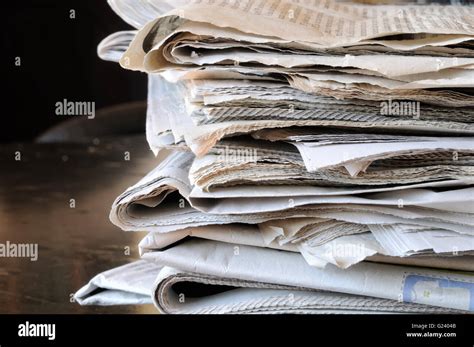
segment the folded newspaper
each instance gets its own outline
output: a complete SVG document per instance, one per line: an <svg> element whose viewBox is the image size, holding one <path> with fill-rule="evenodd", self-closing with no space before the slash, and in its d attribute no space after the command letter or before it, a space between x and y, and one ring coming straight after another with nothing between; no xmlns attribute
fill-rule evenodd
<svg viewBox="0 0 474 347"><path fill-rule="evenodd" d="M97 276L75 295L81 304L135 304L153 301L161 312L174 313L272 313L276 312L339 313L397 312L404 313L452 313L472 310L472 296L473 276L458 272L417 267L371 263L361 263L347 271L333 267L318 269L306 265L301 257L295 253L248 246L237 246L220 242L201 240L190 240L186 242L160 252L150 252L145 259L107 272Z"/></svg>
<svg viewBox="0 0 474 347"><path fill-rule="evenodd" d="M154 304L162 313L474 313L474 7L458 5L373 5L325 0L303 2L296 0L236 0L230 1L108 0L115 12L136 29L112 34L100 43L97 54L104 59L120 63L124 68L148 73L148 107L145 131L151 150L160 157L157 167L115 200L109 217L122 230L148 232L139 245L141 259L98 275L75 294L81 305Z"/></svg>

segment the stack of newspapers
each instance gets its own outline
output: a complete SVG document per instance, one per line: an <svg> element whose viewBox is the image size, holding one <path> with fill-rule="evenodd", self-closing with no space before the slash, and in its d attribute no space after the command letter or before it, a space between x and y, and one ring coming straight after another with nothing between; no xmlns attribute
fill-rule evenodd
<svg viewBox="0 0 474 347"><path fill-rule="evenodd" d="M111 221L125 231L149 232L139 244L141 259L98 275L75 294L78 303L99 305L153 303L161 313L439 313L474 311L474 30L474 7L457 5L371 5L331 0L188 0L108 0L115 12L138 30L111 34L97 48L102 59L121 62L121 67L148 73L149 83L146 134L151 149L161 160L156 168L115 200L110 215Z"/></svg>

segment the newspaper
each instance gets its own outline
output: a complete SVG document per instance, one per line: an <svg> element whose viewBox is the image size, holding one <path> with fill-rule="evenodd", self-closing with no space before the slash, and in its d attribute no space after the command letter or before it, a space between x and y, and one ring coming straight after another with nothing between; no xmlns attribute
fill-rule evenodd
<svg viewBox="0 0 474 347"><path fill-rule="evenodd" d="M152 303L153 296L157 307L161 313L190 314L257 313L310 313L314 314L345 313L349 314L384 313L450 313L455 311L441 308L381 299L331 292L325 292L257 283L239 283L222 278L218 279L193 273L188 273L168 267L163 268L155 264L141 260L103 273L95 277L84 287L76 293L75 298L81 305L115 305L126 304L131 305ZM207 295L192 299L186 296L193 292L177 292L175 284L185 287L196 283L211 287L220 284L234 286L232 290L212 295ZM139 283L143 288L137 286L136 293L127 288L129 283ZM159 286L153 295L155 279ZM142 289L148 294L141 294Z"/></svg>
<svg viewBox="0 0 474 347"><path fill-rule="evenodd" d="M139 243L140 254L165 249L186 238L197 238L224 242L236 245L246 245L258 247L263 247L301 253L309 265L324 268L329 263L342 268L347 268L363 260L375 260L382 263L391 263L429 267L444 268L455 270L474 271L474 264L469 262L472 257L468 256L473 248L473 236L463 235L448 231L435 230L414 224L410 225L388 224L381 225L373 224L366 225L343 222L328 218L309 218L305 217L263 223L259 226L240 224L232 224L224 226L213 225L202 227L193 227L167 233L151 232ZM393 249L392 243L379 242L380 236L372 232L372 236L368 231L375 227L415 229L421 232L416 235L424 241L417 251L400 253L400 248L396 248L396 254L389 256ZM401 242L402 247L408 247L410 239L405 243ZM391 233L394 239L402 235L398 233ZM455 238L464 238L460 247L461 242ZM435 248L440 246L439 238L442 242L441 248ZM432 240L424 238L427 234ZM424 233L420 231L426 231L431 233Z"/></svg>
<svg viewBox="0 0 474 347"><path fill-rule="evenodd" d="M248 187L244 184L239 194L233 185L235 194L232 198L200 194L187 178L195 156L190 153L173 151L153 170L144 178L117 198L113 205L110 216L112 222L125 230L170 231L192 226L241 222L253 224L285 216L311 216L331 209L350 211L360 206L362 210L369 210L373 213L421 220L435 218L446 223L472 225L469 220L472 209L469 204L473 201L473 188L464 188L438 192L427 189L415 189L427 184L392 187L345 187L337 188L333 187L321 188L308 186L296 191L295 186L269 186L267 198L262 190L265 186L260 186L261 193L254 195L247 195ZM441 186L443 182L434 182L434 186ZM416 206L423 208L415 213ZM445 181L448 186L453 182ZM450 226L459 230L459 226ZM251 188L254 194L256 190Z"/></svg>
<svg viewBox="0 0 474 347"><path fill-rule="evenodd" d="M261 291L262 297L256 289L285 289L284 295L301 290L313 293L314 289L328 294L335 293L362 296L368 301L360 307L346 307L345 310L364 312L378 310L376 305L370 305L370 298L389 300L391 308L381 306L380 311L400 312L436 312L473 311L471 297L474 286L472 275L451 271L439 271L432 269L371 263L360 263L346 270L330 267L319 269L306 265L301 256L295 253L248 246L239 246L237 255L233 245L214 241L191 240L163 251L147 253L145 258L153 263L148 271L155 274L157 278L150 292L159 310L172 313L225 313L244 310L245 303L254 303L266 297L268 292ZM100 280L94 280L75 295L83 302L94 302L93 296L94 290L101 286L109 289L126 291L127 285L120 285L127 277L132 283L135 276L131 274L122 277L113 271L99 276ZM186 282L228 286L231 290L205 297L200 301L195 301L189 293L172 292L173 283ZM343 303L346 296L342 295L329 300L320 300L321 305L329 305L332 311ZM238 288L255 288L243 301L240 290L232 291ZM278 308L269 307L261 311L278 312ZM179 306L179 293L183 299ZM428 290L431 295L421 295ZM141 270L140 277L147 277ZM161 271L157 271L160 266L165 266ZM127 273L123 267L121 274ZM221 310L216 310L216 306L221 306ZM105 290L102 296L108 296ZM443 290L449 286L450 291Z"/></svg>
<svg viewBox="0 0 474 347"><path fill-rule="evenodd" d="M474 29L467 16L472 15L472 8L424 6L420 7L374 7L371 14L358 13L358 8L347 6L339 6L333 1L317 1L314 6L306 6L290 1L267 0L263 2L243 1L234 1L222 3L216 3L212 1L191 1L186 5L173 10L166 15L146 24L137 36L136 45L131 45L130 67L134 68L136 63L143 63L144 54L142 41L146 39L151 43L144 46L150 49L169 38L178 30L196 35L213 37L210 33L218 31L219 35L226 35L227 39L241 40L250 37L263 40L273 40L277 42L294 42L322 48L348 46L356 44L374 44L391 45L382 39L393 34L412 34L415 39L396 43L407 49L420 44L415 34L436 34L435 42L444 40L451 35L464 35L469 38L474 34ZM150 32L157 33L156 37L147 36ZM451 20L457 25L448 25ZM245 22L240 21L243 17L247 18ZM380 41L371 41L378 37ZM187 26L186 31L181 26Z"/></svg>
<svg viewBox="0 0 474 347"><path fill-rule="evenodd" d="M258 141L223 141L217 144L211 152L203 157L195 159L190 170L190 181L205 191L215 187L238 184L243 181L276 184L330 185L334 186L349 185L380 185L417 183L447 179L467 179L473 174L472 170L474 147L472 138L418 138L413 141L405 137L403 141L370 141L370 135L367 142L342 144L317 144L313 142L301 142L295 144L301 156L292 148L282 143L274 144Z"/></svg>
<svg viewBox="0 0 474 347"><path fill-rule="evenodd" d="M331 95L314 97L310 94L296 91L287 85L273 82L239 81L220 80L214 81L202 80L176 85L167 82L157 75L150 75L147 135L151 148L157 153L161 147L156 140L166 131L172 132L175 144L183 140L198 157L206 154L223 138L239 134L255 132L270 128L315 127L353 129L365 134L377 131L382 131L394 133L409 132L416 134L425 133L429 136L437 133L445 136L463 134L470 135L474 132L474 128L470 120L474 114L472 107L459 107L454 110L445 106L436 106L420 104L415 101L396 101L385 94L376 101L335 100ZM455 103L460 105L460 101L450 95L449 100L434 96L437 100L445 105Z"/></svg>
<svg viewBox="0 0 474 347"><path fill-rule="evenodd" d="M436 270L370 263L361 263L345 270L329 266L323 269L319 269L307 266L300 255L293 253L248 246L239 246L239 254L235 255L234 246L228 244L202 240L192 240L177 247L173 247L165 251L148 253L144 257L151 260L161 262L171 267L218 277L230 278L247 281L254 281L322 290L411 302L420 303L434 306L472 311L471 292L474 288L473 276L460 273L445 271L441 273ZM442 289L446 285L443 281L451 284L452 293L448 293ZM418 295L425 290L430 290L432 295L428 296ZM213 249L212 253L208 252Z"/></svg>
<svg viewBox="0 0 474 347"><path fill-rule="evenodd" d="M109 219L122 230L148 232L138 246L142 259L96 276L75 295L80 304L142 304L153 302L161 313L429 313L473 312L474 202L474 92L474 8L469 6L399 5L370 6L329 0L302 1L298 0L178 0L108 0L113 10L135 29L112 34L99 44L98 53L101 58L148 74L147 142L158 157L157 167L115 199Z"/></svg>
<svg viewBox="0 0 474 347"><path fill-rule="evenodd" d="M281 27L269 37L258 31L268 29L261 26L262 20L271 20L275 26L275 16L285 10L295 15L299 4L267 1L258 5L254 2L219 5L204 1L176 9L179 17L165 16L149 23L138 33L126 54L122 58L122 64L127 68L139 68L145 64L164 64L161 70L164 74L198 65L208 69L218 65L221 70L230 70L247 75L253 70L262 77L262 67L254 68L245 65L245 61L260 62L265 68L271 60L272 69L268 69L268 75L278 73L286 78L289 85L309 92L339 98L357 98L375 101L400 98L459 107L473 106L473 98L469 95L450 90L429 90L429 88L454 87L472 87L471 69L474 62L471 58L459 58L460 52L454 57L444 57L432 51L433 55L404 55L384 56L355 54L338 56L315 46L318 37L315 25L308 27L302 22L294 21L301 13L293 19L279 16L277 21L284 21L294 29L281 31ZM343 26L354 20L348 18L349 14L363 21L373 17L369 27L381 36L385 35L377 22L380 16L397 13L402 19L387 18L384 29L389 30L391 21L411 21L410 16L416 17L425 34L430 32L430 28L437 33L417 38L416 34L410 39L379 42L371 40L364 45L386 47L390 44L406 54L425 46L441 48L451 47L470 40L472 32L468 25L462 29L464 37L453 28L450 33L444 33L443 22L435 26L432 17L441 9L436 7L388 8L379 11L374 9L360 13L356 10L327 2L304 8L307 20L314 17L320 19L335 15ZM311 125L350 126L351 121L332 119L326 122L308 119L308 110L302 120L298 109L292 116L297 121L284 124L278 119L263 122L257 108L252 108L252 114L260 120L246 124L240 120L225 124L207 124L201 127L185 126L183 131L172 129L178 140L184 137L188 145L198 154L205 152L224 136L265 128L295 125ZM401 123L399 118L388 127L419 129L424 125L431 130L438 128L454 131L470 131L466 128L456 129L456 124L438 124L409 121ZM470 8L443 7L443 15L458 17L461 24ZM233 19L232 13L238 16L242 10L251 16L245 26ZM411 25L398 23L397 33L418 33ZM225 7L226 15L222 17L209 16L211 7L220 13ZM394 120L378 118L376 126L387 127L387 121ZM258 19L257 32L247 26L252 24L251 18ZM219 110L219 115L235 114L235 109ZM178 58L185 59L175 68L170 65L171 61ZM240 59L237 66L227 59L226 55ZM354 36L354 44L359 44L356 33L357 24L351 32ZM326 67L327 71L315 72L313 66ZM277 113L275 109L261 108L260 112ZM324 31L324 38L331 37L332 29L328 27L328 31ZM287 35L297 34L300 40L290 40ZM301 42L301 38L310 33L312 39ZM336 38L348 38L347 34L338 34ZM149 45L150 52L144 52L143 47ZM286 56L281 52L286 50L293 54ZM423 17L427 23L422 23L417 16ZM288 114L288 108L282 108L281 112ZM214 118L213 114L206 113L206 117ZM366 121L373 125L374 118ZM316 50L320 55L310 55ZM352 126L362 126L359 121ZM308 68L298 70L299 65ZM472 55L467 48L466 56ZM349 71L335 71L349 68ZM332 17L330 24L336 23ZM155 68L147 71L159 71Z"/></svg>

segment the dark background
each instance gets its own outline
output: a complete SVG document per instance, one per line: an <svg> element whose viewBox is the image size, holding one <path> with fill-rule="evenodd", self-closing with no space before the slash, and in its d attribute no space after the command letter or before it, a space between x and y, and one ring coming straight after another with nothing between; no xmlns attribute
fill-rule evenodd
<svg viewBox="0 0 474 347"><path fill-rule="evenodd" d="M0 128L0 143L26 141L33 140L36 136L53 125L65 120L64 116L55 115L55 103L64 99L71 101L95 101L96 111L102 107L134 100L144 100L146 96L146 76L142 73L124 70L116 63L103 61L96 55L97 46L102 39L115 31L133 29L112 11L105 0L26 0L15 2L6 1L2 3L2 75L2 116ZM75 9L76 19L70 19L70 9ZM21 57L21 66L15 66L15 60L17 56Z"/></svg>

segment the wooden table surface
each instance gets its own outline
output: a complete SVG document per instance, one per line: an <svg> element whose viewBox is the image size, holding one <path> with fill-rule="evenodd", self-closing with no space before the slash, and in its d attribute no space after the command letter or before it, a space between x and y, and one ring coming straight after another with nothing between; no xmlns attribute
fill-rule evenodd
<svg viewBox="0 0 474 347"><path fill-rule="evenodd" d="M89 306L82 307L70 300L72 294L98 273L138 258L137 244L144 234L121 231L108 220L111 204L118 195L141 178L156 164L156 160L145 142L144 136L119 139L97 140L92 144L7 144L0 147L0 243L38 243L38 261L32 261L27 258L0 258L0 313L156 313L153 305L139 306L99 307ZM130 247L131 255L125 255L126 247ZM71 208L72 198L76 207ZM127 151L131 157L127 161Z"/></svg>

